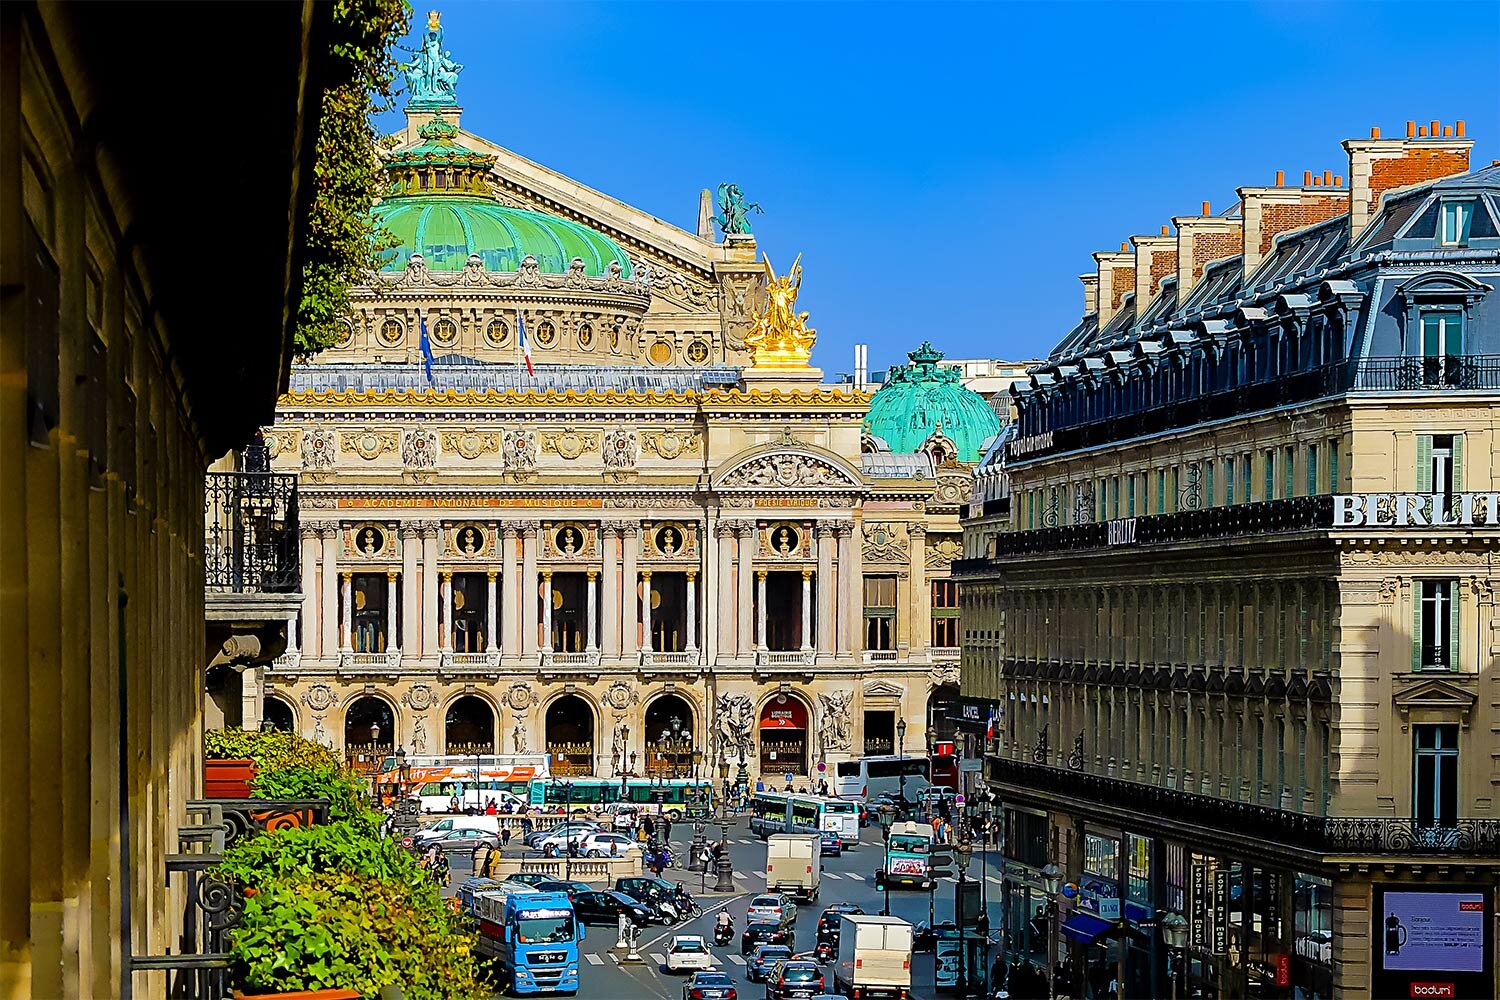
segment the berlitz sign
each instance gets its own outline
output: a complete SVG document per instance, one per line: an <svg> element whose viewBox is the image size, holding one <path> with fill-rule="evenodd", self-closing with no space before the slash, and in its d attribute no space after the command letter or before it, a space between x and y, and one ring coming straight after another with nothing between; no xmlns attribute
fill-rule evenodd
<svg viewBox="0 0 1500 1000"><path fill-rule="evenodd" d="M1383 494L1335 495L1332 528L1476 527L1500 527L1500 493L1414 494Z"/></svg>

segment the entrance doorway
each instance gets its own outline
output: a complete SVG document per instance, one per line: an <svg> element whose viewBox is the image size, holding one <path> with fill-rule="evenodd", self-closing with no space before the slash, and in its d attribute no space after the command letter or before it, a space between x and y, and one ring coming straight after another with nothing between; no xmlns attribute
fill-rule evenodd
<svg viewBox="0 0 1500 1000"><path fill-rule="evenodd" d="M389 703L378 697L362 696L351 702L346 711L344 734L346 760L351 769L360 774L369 774L377 768L382 757L393 752L395 744L394 713Z"/></svg>
<svg viewBox="0 0 1500 1000"><path fill-rule="evenodd" d="M780 783L787 774L807 776L807 753L810 712L806 703L794 695L780 693L772 698L762 710L759 721L760 743L760 770L770 783Z"/></svg>
<svg viewBox="0 0 1500 1000"><path fill-rule="evenodd" d="M683 697L673 694L665 694L653 701L645 712L646 772L648 776L689 777L693 772L694 748L693 713L690 706Z"/></svg>
<svg viewBox="0 0 1500 1000"><path fill-rule="evenodd" d="M294 712L291 706L281 698L273 696L266 696L263 701L262 712L263 723L273 726L276 731L285 732L295 732Z"/></svg>
<svg viewBox="0 0 1500 1000"><path fill-rule="evenodd" d="M449 707L445 716L445 753L452 755L471 755L490 754L495 752L495 716L488 703L476 696L467 695L457 699Z"/></svg>
<svg viewBox="0 0 1500 1000"><path fill-rule="evenodd" d="M576 695L565 695L552 702L545 714L545 745L551 760L551 772L556 775L593 775L594 769L595 718L592 708L583 698Z"/></svg>

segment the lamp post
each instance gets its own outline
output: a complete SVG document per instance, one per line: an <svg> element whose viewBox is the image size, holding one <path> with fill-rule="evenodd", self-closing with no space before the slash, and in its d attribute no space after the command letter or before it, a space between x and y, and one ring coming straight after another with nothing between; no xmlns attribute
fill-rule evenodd
<svg viewBox="0 0 1500 1000"><path fill-rule="evenodd" d="M571 793L573 789L573 782L554 779L552 785L555 801L557 792L561 790L564 807L563 821L561 825L564 832L563 852L565 865L564 879L571 882L572 832L568 825L570 820L571 810Z"/></svg>
<svg viewBox="0 0 1500 1000"><path fill-rule="evenodd" d="M738 757L738 769L736 777L736 783L741 793L745 792L749 786L749 776L747 766L746 749L742 742L739 748Z"/></svg>
<svg viewBox="0 0 1500 1000"><path fill-rule="evenodd" d="M734 885L732 877L732 864L729 856L727 830L727 818L726 809L721 806L719 821L721 835L720 842L720 849L717 862L717 873L716 892L725 893L730 893L734 891Z"/></svg>
<svg viewBox="0 0 1500 1000"><path fill-rule="evenodd" d="M1171 1000L1176 1000L1179 995L1178 979L1183 961L1183 952L1187 945L1189 930L1188 922L1184 916L1173 911L1160 918L1159 925L1162 937L1167 950L1167 970L1170 983L1170 992Z"/></svg>
<svg viewBox="0 0 1500 1000"><path fill-rule="evenodd" d="M988 869L987 854L989 827L993 817L993 804L988 792L984 792L981 799L971 807L974 811L973 815L982 820L981 841L981 864L980 879L981 905L980 928L985 936L985 970L984 975L985 997L989 996L993 988L990 978L989 943L989 925L987 891L986 885Z"/></svg>
<svg viewBox="0 0 1500 1000"><path fill-rule="evenodd" d="M1062 880L1062 872L1056 864L1049 862L1041 871L1042 880L1047 897L1048 933L1047 956L1048 980L1048 992L1049 1000L1054 1000L1057 996L1056 979L1057 925L1057 896L1061 888Z"/></svg>
<svg viewBox="0 0 1500 1000"><path fill-rule="evenodd" d="M881 806L877 813L881 828L884 845L884 861L880 880L884 895L884 907L882 911L882 916L890 916L890 874L889 870L890 854L891 826L894 820L894 810L889 807Z"/></svg>
<svg viewBox="0 0 1500 1000"><path fill-rule="evenodd" d="M904 813L906 809L906 802L905 789L906 777L904 769L904 740L907 729L907 724L904 717L896 722L896 732L898 743L898 774L900 807Z"/></svg>

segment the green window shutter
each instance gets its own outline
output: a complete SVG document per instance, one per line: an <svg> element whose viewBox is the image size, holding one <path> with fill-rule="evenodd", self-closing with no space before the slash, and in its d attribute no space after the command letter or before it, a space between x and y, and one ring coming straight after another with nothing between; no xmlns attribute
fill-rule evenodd
<svg viewBox="0 0 1500 1000"><path fill-rule="evenodd" d="M1235 503L1234 459L1225 459L1225 506L1231 506Z"/></svg>
<svg viewBox="0 0 1500 1000"><path fill-rule="evenodd" d="M1459 595L1460 589L1457 579L1449 582L1450 612L1450 622L1448 658L1448 666L1450 670L1457 671L1460 665L1459 658L1461 648L1459 626L1459 614L1460 604Z"/></svg>
<svg viewBox="0 0 1500 1000"><path fill-rule="evenodd" d="M1210 461L1205 464L1205 479L1204 486L1205 500L1202 506L1207 507L1211 507L1215 505L1214 463Z"/></svg>
<svg viewBox="0 0 1500 1000"><path fill-rule="evenodd" d="M1462 467L1463 435L1454 434L1452 441L1451 458L1453 493L1463 492Z"/></svg>
<svg viewBox="0 0 1500 1000"><path fill-rule="evenodd" d="M1317 444L1308 444L1306 459L1306 495L1311 496L1318 494L1318 477Z"/></svg>
<svg viewBox="0 0 1500 1000"><path fill-rule="evenodd" d="M1273 450L1265 452L1264 463L1264 488L1262 500L1269 500L1274 499L1275 454Z"/></svg>
<svg viewBox="0 0 1500 1000"><path fill-rule="evenodd" d="M1412 666L1412 671L1419 671L1422 666L1422 627L1424 591L1426 584L1418 580L1412 588L1413 602Z"/></svg>
<svg viewBox="0 0 1500 1000"><path fill-rule="evenodd" d="M1339 475L1339 455L1337 438L1329 441L1329 462L1330 492L1338 493L1340 488Z"/></svg>
<svg viewBox="0 0 1500 1000"><path fill-rule="evenodd" d="M1417 460L1416 479L1417 483L1416 492L1420 494L1430 493L1433 489L1432 476L1432 437L1428 435L1417 435Z"/></svg>

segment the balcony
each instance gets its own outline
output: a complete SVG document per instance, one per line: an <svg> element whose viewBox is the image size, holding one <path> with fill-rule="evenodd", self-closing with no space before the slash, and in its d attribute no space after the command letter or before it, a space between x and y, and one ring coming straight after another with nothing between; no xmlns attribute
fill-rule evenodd
<svg viewBox="0 0 1500 1000"><path fill-rule="evenodd" d="M440 653L440 669L445 672L478 671L491 671L498 670L502 653L498 650L475 652L459 652L443 649ZM399 663L400 652L396 650L397 663Z"/></svg>
<svg viewBox="0 0 1500 1000"><path fill-rule="evenodd" d="M760 650L757 654L756 662L758 666L767 666L771 667L784 666L810 666L815 662L816 653L812 650L791 650L787 651L765 650Z"/></svg>
<svg viewBox="0 0 1500 1000"><path fill-rule="evenodd" d="M382 652L357 652L345 651L340 653L339 670L397 671L400 666L402 655L399 649Z"/></svg>
<svg viewBox="0 0 1500 1000"><path fill-rule="evenodd" d="M1418 357L1372 357L1362 359L1352 388L1356 390L1416 392L1451 390L1500 390L1500 355L1477 355L1472 356Z"/></svg>
<svg viewBox="0 0 1500 1000"><path fill-rule="evenodd" d="M984 771L988 781L1033 790L1039 795L1061 796L1205 830L1216 830L1229 837L1251 836L1321 855L1379 855L1493 857L1500 855L1500 819L1460 819L1450 826L1421 826L1407 818L1327 817L1302 813L1004 757L987 756Z"/></svg>
<svg viewBox="0 0 1500 1000"><path fill-rule="evenodd" d="M265 472L208 473L205 483L205 524L204 557L205 585L207 593L254 594L283 594L299 592L300 580L297 480L296 475Z"/></svg>
<svg viewBox="0 0 1500 1000"><path fill-rule="evenodd" d="M898 658L898 650L880 650L866 649L861 652L861 661L866 664L879 663L896 662Z"/></svg>
<svg viewBox="0 0 1500 1000"><path fill-rule="evenodd" d="M565 652L548 650L541 653L541 667L556 670L598 671L601 655L599 651Z"/></svg>
<svg viewBox="0 0 1500 1000"><path fill-rule="evenodd" d="M698 650L676 651L661 651L643 650L640 655L642 667L649 667L696 666L700 659Z"/></svg>

